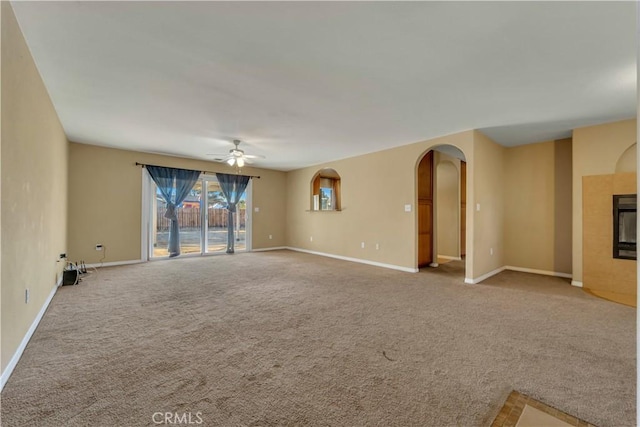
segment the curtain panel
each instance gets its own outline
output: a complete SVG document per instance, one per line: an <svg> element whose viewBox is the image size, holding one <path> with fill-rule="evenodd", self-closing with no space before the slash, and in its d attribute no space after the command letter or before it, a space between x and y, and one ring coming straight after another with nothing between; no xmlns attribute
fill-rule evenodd
<svg viewBox="0 0 640 427"><path fill-rule="evenodd" d="M158 187L161 194L168 207L164 216L171 220L170 231L168 242L168 250L170 258L180 255L180 241L178 219L176 210L188 195L201 174L198 171L147 165L146 168L151 177Z"/></svg>
<svg viewBox="0 0 640 427"><path fill-rule="evenodd" d="M226 253L230 254L234 254L234 215L236 212L236 207L242 195L245 191L249 181L250 177L242 175L236 175L216 173L222 192L228 204L228 227L227 246Z"/></svg>

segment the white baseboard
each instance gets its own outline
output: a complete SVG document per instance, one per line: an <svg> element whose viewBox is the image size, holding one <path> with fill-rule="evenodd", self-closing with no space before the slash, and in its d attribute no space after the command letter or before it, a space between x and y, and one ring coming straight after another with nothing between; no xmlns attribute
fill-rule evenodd
<svg viewBox="0 0 640 427"><path fill-rule="evenodd" d="M10 361L0 377L0 390L1 392L13 372L31 338L45 313L50 303L62 282L62 275L60 275L55 287L54 287L28 330Z"/></svg>
<svg viewBox="0 0 640 427"><path fill-rule="evenodd" d="M556 277L569 278L569 280L572 276L571 274L565 273L542 270L519 267L511 266L504 266L494 270L477 278L465 278L465 283L470 284L476 284L481 282L492 276L493 276L505 270L529 273L552 276ZM572 285L582 287L582 283L578 282L572 281Z"/></svg>
<svg viewBox="0 0 640 427"><path fill-rule="evenodd" d="M465 283L470 284L477 284L505 270L505 267L501 267L497 269L496 269L476 278L465 278Z"/></svg>
<svg viewBox="0 0 640 427"><path fill-rule="evenodd" d="M583 286L583 282L572 280L571 283L572 286L578 287L582 288Z"/></svg>
<svg viewBox="0 0 640 427"><path fill-rule="evenodd" d="M509 266L505 266L504 269L515 271L529 273L545 275L557 277L568 278L572 278L572 274L550 271L542 270L526 268L521 267Z"/></svg>
<svg viewBox="0 0 640 427"><path fill-rule="evenodd" d="M146 261L138 260L131 260L127 261L122 261L110 262L100 263L90 264L86 264L87 267L95 268L106 267L125 265L136 264L145 262Z"/></svg>
<svg viewBox="0 0 640 427"><path fill-rule="evenodd" d="M460 257L451 256L441 255L437 255L437 259L438 258L449 260L452 260L459 261L463 259Z"/></svg>
<svg viewBox="0 0 640 427"><path fill-rule="evenodd" d="M342 260L347 261L360 263L380 267L402 271L406 272L415 273L419 271L417 268L413 268L400 266L396 265L383 263L362 259L348 257L332 254L308 250L299 248L291 247L286 247L282 249L284 249L316 255L328 257Z"/></svg>
<svg viewBox="0 0 640 427"><path fill-rule="evenodd" d="M252 249L251 252L263 252L267 251L284 250L288 249L288 247L284 246L279 246L277 247L270 247L266 248Z"/></svg>

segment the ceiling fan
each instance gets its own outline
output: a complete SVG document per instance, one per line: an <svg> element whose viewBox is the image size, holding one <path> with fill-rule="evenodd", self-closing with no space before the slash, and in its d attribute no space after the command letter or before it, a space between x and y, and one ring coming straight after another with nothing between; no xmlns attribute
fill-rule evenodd
<svg viewBox="0 0 640 427"><path fill-rule="evenodd" d="M245 154L244 150L240 149L238 145L242 142L236 139L232 141L236 148L230 149L228 154L207 154L211 156L216 156L215 161L224 162L228 163L231 167L235 165L239 168L243 167L246 164L251 164L253 159L265 158L264 156L258 155L251 155Z"/></svg>

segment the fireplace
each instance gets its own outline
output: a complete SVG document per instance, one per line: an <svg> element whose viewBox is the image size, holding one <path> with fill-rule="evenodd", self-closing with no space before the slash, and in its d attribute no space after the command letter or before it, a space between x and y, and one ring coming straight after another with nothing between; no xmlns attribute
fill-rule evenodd
<svg viewBox="0 0 640 427"><path fill-rule="evenodd" d="M629 195L613 195L613 228L614 232L613 243L613 258L637 260L636 252L637 220L637 194Z"/></svg>

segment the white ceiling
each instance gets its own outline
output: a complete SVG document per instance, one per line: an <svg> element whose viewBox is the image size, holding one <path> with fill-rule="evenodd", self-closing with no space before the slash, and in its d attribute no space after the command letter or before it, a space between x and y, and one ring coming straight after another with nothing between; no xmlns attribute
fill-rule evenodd
<svg viewBox="0 0 640 427"><path fill-rule="evenodd" d="M208 153L226 153L232 146L230 140L240 138L247 153L267 156L255 166L286 170L385 149L470 129L480 129L497 142L509 146L569 136L572 128L636 116L636 2L178 2L12 2L14 11L70 141L205 159Z"/></svg>

